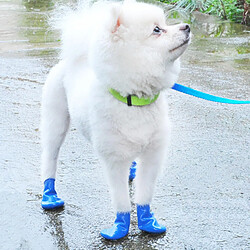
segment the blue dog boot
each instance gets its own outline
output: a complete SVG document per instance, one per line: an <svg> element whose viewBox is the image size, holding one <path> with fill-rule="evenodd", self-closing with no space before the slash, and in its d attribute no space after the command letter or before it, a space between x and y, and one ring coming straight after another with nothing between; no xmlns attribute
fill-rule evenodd
<svg viewBox="0 0 250 250"><path fill-rule="evenodd" d="M136 176L136 169L137 163L134 161L133 160L131 167L130 166L130 171L129 180L132 181Z"/></svg>
<svg viewBox="0 0 250 250"><path fill-rule="evenodd" d="M57 194L54 187L55 183L55 179L51 178L45 180L44 185L44 191L42 200L41 204L44 209L53 209L61 207L64 205L64 201L61 199L57 197Z"/></svg>
<svg viewBox="0 0 250 250"><path fill-rule="evenodd" d="M120 239L124 237L128 234L130 223L130 214L129 212L127 213L117 213L117 216L113 226L111 228L105 229L101 231L101 236L109 240L116 240Z"/></svg>
<svg viewBox="0 0 250 250"><path fill-rule="evenodd" d="M141 205L143 206L137 205L137 210L138 224L138 228L143 231L154 234L160 234L165 232L166 231L166 227L159 225L153 213L150 212L150 206L148 205Z"/></svg>

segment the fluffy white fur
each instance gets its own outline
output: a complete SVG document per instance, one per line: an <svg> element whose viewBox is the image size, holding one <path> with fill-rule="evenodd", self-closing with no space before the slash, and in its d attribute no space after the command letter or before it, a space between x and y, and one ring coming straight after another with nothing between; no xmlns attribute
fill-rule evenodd
<svg viewBox="0 0 250 250"><path fill-rule="evenodd" d="M137 171L135 202L140 205L149 204L152 198L157 175L164 161L169 133L170 124L168 118L167 106L163 91L171 86L176 80L179 69L178 57L183 53L187 46L188 33L184 31L183 24L171 26L166 26L163 10L153 5L131 1L126 1L122 3L101 2L77 12L70 16L64 26L62 37L62 60L52 69L44 86L42 102L41 136L42 142L42 179L55 178L58 153L69 126L70 119L75 121L79 129L92 144L106 170L111 191L112 198L115 210L119 212L130 212L130 202L128 188L128 179L130 163L136 158L140 158L140 164ZM114 98L107 90L112 87L124 96L131 94L141 97L154 97L156 93L162 92L155 103L141 107L130 107ZM156 26L166 30L159 35L152 32Z"/></svg>

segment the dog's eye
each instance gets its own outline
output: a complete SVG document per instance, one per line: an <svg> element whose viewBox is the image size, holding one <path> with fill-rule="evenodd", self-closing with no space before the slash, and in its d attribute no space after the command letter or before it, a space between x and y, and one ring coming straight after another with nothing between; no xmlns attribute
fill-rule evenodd
<svg viewBox="0 0 250 250"><path fill-rule="evenodd" d="M162 33L162 29L157 26L156 26L153 31L153 34L156 35L160 35Z"/></svg>

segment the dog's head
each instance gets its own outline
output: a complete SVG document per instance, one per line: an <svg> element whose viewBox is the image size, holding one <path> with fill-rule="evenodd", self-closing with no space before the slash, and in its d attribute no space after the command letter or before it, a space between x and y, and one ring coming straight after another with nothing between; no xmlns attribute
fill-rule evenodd
<svg viewBox="0 0 250 250"><path fill-rule="evenodd" d="M163 55L166 61L169 62L176 60L185 50L190 40L190 28L188 24L182 24L167 26L165 22L165 16L162 9L153 5L152 5L130 1L120 6L114 6L113 13L114 21L112 26L111 24L111 37L113 38L113 42L118 44L118 46L123 45L124 52L133 48L136 50L139 49L145 49L154 53Z"/></svg>
<svg viewBox="0 0 250 250"><path fill-rule="evenodd" d="M169 26L166 25L164 13L162 9L151 4L139 3L132 1L128 1L122 4L116 3L110 5L105 15L98 16L102 19L91 42L91 48L90 61L97 71L100 77L110 85L125 94L141 91L142 95L152 95L166 87L170 87L174 82L179 69L179 64L177 60L186 49L191 37L189 24L181 24Z"/></svg>

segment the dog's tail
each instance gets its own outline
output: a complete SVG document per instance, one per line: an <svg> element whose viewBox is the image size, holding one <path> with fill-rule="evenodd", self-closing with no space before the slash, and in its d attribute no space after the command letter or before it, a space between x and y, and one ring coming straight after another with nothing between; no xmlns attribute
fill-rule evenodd
<svg viewBox="0 0 250 250"><path fill-rule="evenodd" d="M91 45L92 38L94 34L98 32L100 27L103 26L103 22L108 19L107 14L110 12L105 9L110 8L112 1L99 1L94 3L90 0L85 0L80 2L76 9L72 9L71 7L60 7L56 8L56 12L52 16L52 23L55 29L59 30L61 33L61 40L62 44L61 49L61 59L65 59L76 60L80 58L88 58L88 52Z"/></svg>

